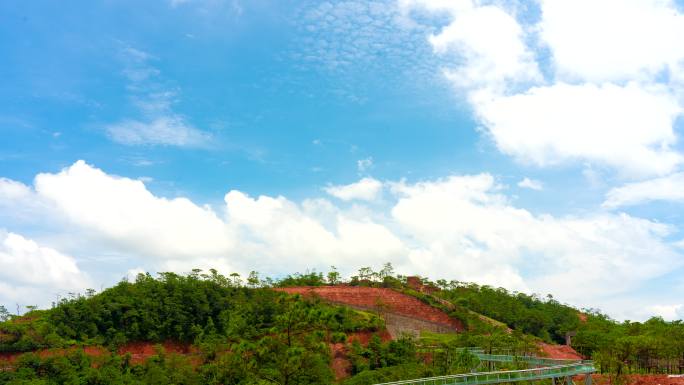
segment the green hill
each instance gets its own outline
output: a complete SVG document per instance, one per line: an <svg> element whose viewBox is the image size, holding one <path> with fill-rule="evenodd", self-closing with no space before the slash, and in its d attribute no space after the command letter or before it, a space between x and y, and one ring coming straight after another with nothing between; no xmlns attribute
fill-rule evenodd
<svg viewBox="0 0 684 385"><path fill-rule="evenodd" d="M502 350L528 354L537 349L539 341L562 342L567 331L575 331L573 346L588 357L595 358L601 371L618 374L654 371L680 372L684 356L684 324L655 318L643 323L618 323L595 311L580 319L578 310L558 302L549 296L543 298L467 283L421 280L418 287L412 279L392 274L390 265L377 274L366 268L343 284L333 270L325 279L321 273L296 274L280 280L260 280L253 273L245 286L236 276L224 277L213 270L205 274L198 270L186 276L163 272L157 278L143 273L133 282L124 281L99 293L91 291L63 300L48 310L34 310L20 317L1 312L4 322L0 322L0 384L326 384L337 382L361 384L470 371L472 367L472 356L454 354L456 347L480 346L491 351ZM461 321L468 328L457 334L423 333L419 339L409 337L387 340L382 312L360 310L272 290L274 286L319 286L323 284L383 287L411 295ZM160 346L147 355L135 353L131 347L140 344L150 346L171 342L184 347L182 351L166 351Z"/></svg>

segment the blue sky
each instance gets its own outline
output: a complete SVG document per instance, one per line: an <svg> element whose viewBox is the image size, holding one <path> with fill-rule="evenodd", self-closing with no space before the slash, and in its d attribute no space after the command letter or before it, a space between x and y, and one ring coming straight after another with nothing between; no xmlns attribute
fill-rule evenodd
<svg viewBox="0 0 684 385"><path fill-rule="evenodd" d="M337 266L347 275L358 267L392 261L401 272L484 283L557 297L580 307L600 307L616 318L643 319L655 313L670 319L684 314L682 268L684 248L684 147L681 142L684 99L684 50L677 40L684 32L682 3L661 1L554 4L546 1L453 1L409 0L368 2L174 0L149 2L9 3L0 5L0 76L0 263L12 267L0 273L0 303L49 303L44 294L108 285L138 271L186 271L196 266L245 273L253 269L271 275Z"/></svg>

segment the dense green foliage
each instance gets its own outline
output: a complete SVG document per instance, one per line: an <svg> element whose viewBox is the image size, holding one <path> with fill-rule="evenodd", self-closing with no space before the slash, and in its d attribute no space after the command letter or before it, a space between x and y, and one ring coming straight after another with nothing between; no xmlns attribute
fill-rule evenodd
<svg viewBox="0 0 684 385"><path fill-rule="evenodd" d="M92 291L63 300L48 310L33 310L21 317L10 315L4 308L0 309L0 352L29 352L51 348L57 350L48 354L27 353L4 370L0 359L0 384L329 384L334 382L331 366L331 343L345 343L352 376L341 383L358 385L471 371L477 365L476 358L459 348L476 345L490 352L506 352L510 354L538 354L538 341L563 342L567 332L576 332L572 346L595 361L601 371L618 379L626 373L666 372L679 374L684 368L684 325L681 321L669 322L654 318L646 322L616 322L596 311L584 311L583 321L577 309L561 304L550 296L543 298L487 286L422 279L423 287L410 286L407 277L394 275L391 265L387 264L378 273L366 267L345 283L334 269L325 275L315 272L290 275L282 279L260 281L256 272L251 272L245 286L236 273L227 278L212 270L206 275L197 270L186 276L163 272L157 278L141 273L134 282L123 281L97 295ZM383 330L384 322L378 315L278 292L269 287L317 286L342 283L353 286L388 287L413 296L461 321L468 330L458 334L422 334L420 339L408 338L384 342L375 334L366 346L347 338L353 332ZM164 353L163 348L143 363L132 363L130 356L117 354L128 342L157 342L171 341L194 346L193 354L182 356ZM85 355L79 346L104 345L111 352L97 357Z"/></svg>
<svg viewBox="0 0 684 385"><path fill-rule="evenodd" d="M580 325L577 335L573 339L573 347L584 354L593 358L602 372L617 375L629 373L684 373L684 323L680 320L667 322L656 316L643 323L626 321L618 323L599 313L595 312L588 315L586 322Z"/></svg>
<svg viewBox="0 0 684 385"><path fill-rule="evenodd" d="M186 276L163 272L158 279L141 273L133 284L125 281L97 295L80 296L64 300L56 307L47 311L35 311L25 316L30 322L7 322L0 325L0 351L24 351L48 347L62 347L79 343L91 343L118 346L130 341L149 341L158 342L169 340L191 343L209 333L225 336L229 339L253 339L266 333L277 324L278 319L291 305L289 296L269 289L252 289L236 285L230 280L213 271L209 276L196 273ZM331 332L375 329L382 325L378 317L368 317L345 307L335 307L316 302L298 299L294 302L299 306L307 306L308 315L312 327Z"/></svg>
<svg viewBox="0 0 684 385"><path fill-rule="evenodd" d="M0 348L4 351L24 351L42 348L61 348L82 344L103 344L114 349L130 341L147 341L158 342L169 340L192 343L200 348L202 364L194 374L187 374L189 380L177 382L215 384L255 384L261 381L280 384L322 384L332 382L329 343L336 339L344 339L345 333L362 330L373 331L383 327L383 321L375 315L282 293L265 288L246 288L214 272L205 276L195 272L187 276L165 273L156 278L140 274L134 283L123 282L97 295L80 296L63 301L53 309L31 312L22 318L0 324ZM25 364L20 359L18 371L2 373L13 381L23 378L40 378L52 383L72 383L53 379L73 375L89 379L89 364L76 364L67 357L58 356L40 359L33 354L21 359L31 361ZM113 362L112 372L124 380L104 383L135 383L151 370L158 372L174 370L157 365L152 369L138 369L132 374L128 368ZM171 382L144 380L143 383L167 383Z"/></svg>
<svg viewBox="0 0 684 385"><path fill-rule="evenodd" d="M439 282L443 289L438 295L454 304L504 323L511 328L527 334L531 334L549 342L564 343L566 332L577 330L579 325L578 310L560 303L549 296L544 300L537 297L521 293L511 293L502 288L495 288L473 284L467 284L453 281L449 283Z"/></svg>

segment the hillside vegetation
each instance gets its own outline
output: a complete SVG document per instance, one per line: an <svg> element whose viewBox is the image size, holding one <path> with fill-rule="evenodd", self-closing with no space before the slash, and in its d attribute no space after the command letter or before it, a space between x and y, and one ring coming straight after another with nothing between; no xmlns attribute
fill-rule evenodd
<svg viewBox="0 0 684 385"><path fill-rule="evenodd" d="M254 271L244 284L236 274L226 277L212 270L205 274L198 269L185 276L164 272L155 277L141 273L134 282L124 281L97 294L92 290L63 300L46 310L33 310L22 316L10 316L4 308L0 310L0 384L329 384L336 381L332 366L332 348L345 352L349 365L347 378L338 379L345 384L370 384L378 382L469 371L476 365L475 358L456 349L465 346L480 346L491 351L506 350L521 354L537 354L539 341L562 342L567 331L577 331L573 346L588 357L596 359L600 370L618 377L627 373L659 372L680 373L684 359L684 326L680 321L668 322L655 318L643 323L614 321L596 311L584 312L583 321L578 310L558 302L550 296L542 297L471 284L422 279L420 287L411 284L406 277L395 275L388 263L378 273L365 267L347 282L341 282L338 272L294 274L279 280L260 280ZM391 341L383 340L384 319L373 311L360 311L270 289L276 287L341 285L393 288L443 311L466 326L466 331L456 334L425 333L420 339L404 337ZM141 363L125 353L127 344L143 342L161 343L172 341L188 346L189 355L166 352L161 348ZM103 346L100 354L89 354L85 346ZM2 356L12 360L2 365ZM371 335L364 341L360 335Z"/></svg>

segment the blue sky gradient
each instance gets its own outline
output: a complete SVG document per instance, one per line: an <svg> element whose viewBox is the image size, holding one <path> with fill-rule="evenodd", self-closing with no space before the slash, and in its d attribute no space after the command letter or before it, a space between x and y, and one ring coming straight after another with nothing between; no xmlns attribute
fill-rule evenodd
<svg viewBox="0 0 684 385"><path fill-rule="evenodd" d="M643 29L654 23L665 26L643 36L657 47L635 58L632 66L620 34L605 36L606 48L626 57L619 69L608 55L597 58L596 67L583 67L583 36L563 35L547 1L456 2L448 6L428 0L366 2L174 0L170 1L6 2L0 5L0 136L0 174L6 190L0 189L0 238L7 243L0 253L2 264L50 260L53 250L69 268L65 279L76 287L108 285L138 270L186 269L192 262L221 261L243 273L253 269L277 275L307 268L324 269L334 263L349 275L358 263L378 264L390 259L403 272L474 281L527 291L549 292L577 306L601 307L617 318L643 319L655 313L671 319L684 315L682 270L684 241L684 178L681 173L684 79L684 51L668 42L684 19L681 2L644 2ZM340 235L343 217L381 225L402 241L401 252L364 259L366 251L352 252L341 246L329 246L331 255L318 260L314 250L291 261L263 238L264 252L252 245L219 252L198 250L195 257L165 259L110 229L101 233L93 219L84 220L33 179L74 169L78 160L109 177L140 181L155 200L183 198L224 218L224 196L233 189L251 197L280 197L299 214ZM552 102L573 87L621 109L634 112L633 101L648 102L643 116L659 123L628 126L617 117L596 113L596 144L581 132L545 137L546 129L535 130L534 115L552 109L572 109L574 101ZM419 187L446 188L444 198L458 195L468 176L479 177L473 195L462 193L468 203L498 215L458 220L488 223L450 235L413 220L430 208L419 205L410 217L399 215L401 203L417 197ZM0 304L17 302L20 292L60 291L63 282L0 275ZM560 249L521 240L514 230L528 220L506 222L512 213L558 229ZM538 266L542 261L565 258L565 245L598 266L554 278ZM610 274L609 252L621 253L637 276L622 277L627 284L614 292L591 273ZM577 3L577 14L617 15L602 26L617 30L633 22L630 10L616 3L599 10ZM560 96L540 98L538 106L513 108L526 116L500 115L508 101L530 95L539 88ZM352 185L364 178L379 182L381 191L341 198L334 188ZM6 242L12 233L43 248L24 252ZM622 235L644 230L644 242L619 248ZM565 234L573 225L590 226L604 220L596 240L583 230ZM598 293L594 299L572 291L585 278ZM642 247L652 241L657 254L652 267ZM481 26L491 28L477 34L466 28L469 15ZM472 270L443 269L443 264L462 264L474 259ZM523 49L513 53L505 39L518 37ZM26 187L22 200L6 191L19 184ZM490 275L488 264L506 265L498 280L495 268ZM502 33L501 46L482 37ZM330 205L313 215L308 204ZM38 294L27 294L32 302L47 304ZM510 21L520 36L502 30ZM231 225L239 215L232 212L224 222ZM547 286L545 277L564 282ZM575 136L580 144L566 145Z"/></svg>

